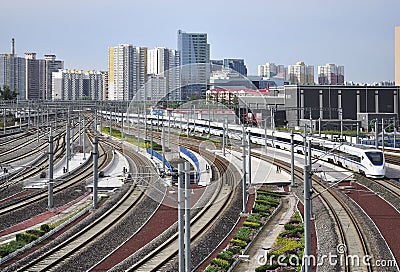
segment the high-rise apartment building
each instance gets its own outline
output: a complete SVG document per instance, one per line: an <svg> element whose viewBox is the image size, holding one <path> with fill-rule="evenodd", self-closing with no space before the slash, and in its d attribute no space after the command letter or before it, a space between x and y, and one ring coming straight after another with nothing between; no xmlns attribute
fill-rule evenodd
<svg viewBox="0 0 400 272"><path fill-rule="evenodd" d="M396 86L400 86L400 26L395 26L395 84Z"/></svg>
<svg viewBox="0 0 400 272"><path fill-rule="evenodd" d="M30 100L41 100L52 99L51 95L52 89L52 73L64 68L64 64L63 61L57 60L55 55L45 55L45 59L36 59L36 53L25 53L25 99Z"/></svg>
<svg viewBox="0 0 400 272"><path fill-rule="evenodd" d="M145 85L147 74L147 48L134 46L129 44L123 44L109 48L109 62L108 81L109 79L108 88L109 88L108 95L109 100L132 100L138 90Z"/></svg>
<svg viewBox="0 0 400 272"><path fill-rule="evenodd" d="M40 60L40 67L41 73L39 74L43 75L44 79L42 79L42 83L44 80L44 86L42 86L43 90L43 99L50 100L52 99L52 73L64 69L64 63L62 60L58 60L56 59L56 55L52 54L45 54L44 56L44 60Z"/></svg>
<svg viewBox="0 0 400 272"><path fill-rule="evenodd" d="M244 59L225 59L224 58L223 63L224 68L229 68L239 73L244 76L247 76L247 68L244 62Z"/></svg>
<svg viewBox="0 0 400 272"><path fill-rule="evenodd" d="M312 85L316 84L314 82L314 66L310 65L307 65L303 62L298 62L294 65L290 65L288 66L287 77L291 82L293 84Z"/></svg>
<svg viewBox="0 0 400 272"><path fill-rule="evenodd" d="M186 100L192 97L205 97L206 92L209 79L209 74L210 66L209 68L210 56L210 46L207 42L207 33L188 33L178 30L178 50L180 58L181 70L180 69L181 75L181 99Z"/></svg>
<svg viewBox="0 0 400 272"><path fill-rule="evenodd" d="M53 85L52 90L52 99L55 100L84 100L82 99L100 100L102 99L103 87L103 78L101 73L93 71L71 70L61 70L57 72L53 72L52 77L52 81Z"/></svg>
<svg viewBox="0 0 400 272"><path fill-rule="evenodd" d="M18 57L13 54L0 54L0 87L7 86L12 90L17 92L17 98L22 100L25 99L25 58L21 57Z"/></svg>
<svg viewBox="0 0 400 272"><path fill-rule="evenodd" d="M175 50L162 47L157 48L148 50L148 60L147 65L148 81L155 81L146 84L148 88L152 89L153 91L147 91L146 89L146 94L143 94L143 100L145 96L147 100L159 100L164 98L168 98L170 100L180 100L179 83L179 53ZM154 91L155 86L162 86L159 92Z"/></svg>
<svg viewBox="0 0 400 272"><path fill-rule="evenodd" d="M276 77L285 79L286 77L286 70L284 65L279 65L270 62L262 65L258 65L258 76L269 78Z"/></svg>
<svg viewBox="0 0 400 272"><path fill-rule="evenodd" d="M344 83L344 66L340 66L333 64L327 64L324 66L318 66L318 84L323 85L343 85Z"/></svg>

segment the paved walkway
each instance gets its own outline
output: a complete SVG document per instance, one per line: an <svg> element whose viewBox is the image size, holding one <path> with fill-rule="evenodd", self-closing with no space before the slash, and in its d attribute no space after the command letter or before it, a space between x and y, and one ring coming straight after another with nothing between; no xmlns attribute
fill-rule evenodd
<svg viewBox="0 0 400 272"><path fill-rule="evenodd" d="M263 229L255 240L254 240L252 245L246 253L250 258L247 260L241 260L238 264L233 271L255 271L256 268L264 264L268 259L267 253L272 247L279 234L284 231L284 224L288 222L293 215L297 207L296 204L297 200L294 196L290 195L284 197L282 203L282 207L269 222L265 225Z"/></svg>

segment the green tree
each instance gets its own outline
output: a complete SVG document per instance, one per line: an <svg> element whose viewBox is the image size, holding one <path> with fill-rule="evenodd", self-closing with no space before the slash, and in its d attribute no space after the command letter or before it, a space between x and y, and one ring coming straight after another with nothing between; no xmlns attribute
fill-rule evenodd
<svg viewBox="0 0 400 272"><path fill-rule="evenodd" d="M17 98L17 92L15 90L11 90L9 86L5 85L4 85L2 90L0 87L0 100L16 100Z"/></svg>

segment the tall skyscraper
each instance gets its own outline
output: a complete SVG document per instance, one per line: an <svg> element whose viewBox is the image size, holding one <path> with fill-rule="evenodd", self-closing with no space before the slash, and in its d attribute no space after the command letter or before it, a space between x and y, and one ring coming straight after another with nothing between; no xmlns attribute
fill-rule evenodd
<svg viewBox="0 0 400 272"><path fill-rule="evenodd" d="M395 26L395 84L396 86L400 86L400 26Z"/></svg>
<svg viewBox="0 0 400 272"><path fill-rule="evenodd" d="M210 46L207 42L207 33L188 33L178 30L178 50L180 57L180 63L182 67L181 72L181 99L186 100L192 97L205 97L206 92L209 79Z"/></svg>
<svg viewBox="0 0 400 272"><path fill-rule="evenodd" d="M338 66L334 64L327 64L324 66L318 66L318 84L323 85L343 85L344 83L344 66Z"/></svg>
<svg viewBox="0 0 400 272"><path fill-rule="evenodd" d="M147 74L147 47L139 47L128 44L122 44L120 45L109 48L109 70L108 72L109 86L108 96L109 100L132 100L138 90L145 85Z"/></svg>
<svg viewBox="0 0 400 272"><path fill-rule="evenodd" d="M290 80L292 84L313 85L315 84L314 81L314 66L310 65L307 65L303 62L298 62L294 65L289 65L288 68L287 76L289 80Z"/></svg>
<svg viewBox="0 0 400 272"><path fill-rule="evenodd" d="M225 59L224 58L223 63L224 68L229 68L239 73L244 76L247 76L247 68L244 62L244 59Z"/></svg>
<svg viewBox="0 0 400 272"><path fill-rule="evenodd" d="M30 100L37 100L42 98L39 90L40 86L39 65L39 60L36 59L36 53L25 53L25 95L26 95L25 99Z"/></svg>

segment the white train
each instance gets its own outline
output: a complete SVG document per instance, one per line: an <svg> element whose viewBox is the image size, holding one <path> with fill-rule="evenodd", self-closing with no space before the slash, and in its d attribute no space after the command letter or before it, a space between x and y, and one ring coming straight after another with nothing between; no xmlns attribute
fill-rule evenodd
<svg viewBox="0 0 400 272"><path fill-rule="evenodd" d="M384 155L382 151L374 148L362 145L357 145L315 137L308 137L306 139L310 139L312 144L312 156L320 159L340 166L371 178L383 178L386 172ZM223 134L223 122L210 122L206 120L190 119L188 120L182 117L169 118L165 116L147 115L146 120L149 125L152 119L153 125L161 125L179 128L185 131L198 132L198 133L215 135L221 137ZM263 145L267 144L268 146L290 151L291 149L291 136L289 132L275 131L267 129L267 131L261 128L246 128L246 132L250 133L250 139L252 143ZM243 134L242 130L242 126L229 124L228 129L226 129L227 137L233 139L240 140ZM303 136L299 134L294 134L293 140L295 145L294 149L296 153L304 154L303 140ZM129 120L130 123L137 123L138 118L137 114L131 114ZM111 116L121 122L121 116L113 114ZM110 118L109 112L103 112L103 117ZM139 122L144 123L145 118L142 115Z"/></svg>

